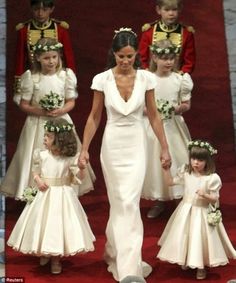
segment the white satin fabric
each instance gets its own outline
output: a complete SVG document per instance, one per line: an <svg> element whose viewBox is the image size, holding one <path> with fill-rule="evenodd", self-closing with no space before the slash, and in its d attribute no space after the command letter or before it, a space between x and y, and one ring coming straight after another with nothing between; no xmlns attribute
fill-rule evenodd
<svg viewBox="0 0 236 283"><path fill-rule="evenodd" d="M34 149L39 148L43 149L44 124L46 120L53 119L48 117L28 115L24 125L18 142L16 151L12 159L5 176L1 184L0 190L4 195L18 199L22 199L23 192L26 187L33 184L31 171L32 167L32 157ZM58 94L63 98L63 104L59 107L63 107L66 99L77 98L77 93L76 89L77 85L76 78L72 70L67 69L53 75L33 74L28 70L22 75L21 82L21 91L23 99L29 101L33 105L39 106L39 101L45 94L49 94L51 91ZM95 176L89 164L85 175L85 179L79 190L78 194L81 195L93 189L93 183L95 180ZM68 122L73 123L69 115L66 114L61 117L66 119ZM79 138L76 133L78 144L78 150L80 149L81 145Z"/></svg>
<svg viewBox="0 0 236 283"><path fill-rule="evenodd" d="M203 268L206 266L214 267L215 266L224 265L228 263L228 258L236 258L236 252L231 243L225 230L223 223L221 223L217 226L210 226L207 221L207 217L208 203L205 199L201 199L196 193L197 189L201 188L207 193L217 196L219 196L219 191L222 185L220 178L216 173L210 175L198 176L189 173L185 171L184 166L179 169L177 176L174 178L174 182L184 186L184 195L182 200L170 218L160 238L158 243L161 247L157 257L163 260L171 263L175 263L193 268Z"/></svg>
<svg viewBox="0 0 236 283"><path fill-rule="evenodd" d="M147 118L145 118L145 123L148 139L148 167L143 189L142 197L146 199L156 200L157 199L162 201L182 198L183 192L183 187L180 185L176 185L172 187L168 187L164 182L160 160L160 150L161 150L159 142L155 135ZM168 144L172 162L171 169L171 174L175 175L179 167L183 164L188 163L188 143L191 139L189 131L182 115L174 115L174 112L171 119L163 120L164 129ZM157 100L163 99L169 101L170 105L176 106L182 102L187 101L191 99L191 91L193 87L193 83L191 77L187 73L183 75L173 72L168 77L160 77L155 75L157 82L155 90L155 99Z"/></svg>
<svg viewBox="0 0 236 283"><path fill-rule="evenodd" d="M49 187L45 192L39 191L31 204L27 203L16 224L8 240L7 244L17 251L38 256L46 255L57 256L65 256L74 255L81 252L93 251L94 247L93 242L95 238L91 230L85 213L78 199L76 192L71 185L67 184L70 178L71 183L80 183L76 176L78 170L77 163L78 155L75 157L66 157L54 156L48 151L35 150L34 157L33 171L37 173L48 183Z"/></svg>
<svg viewBox="0 0 236 283"><path fill-rule="evenodd" d="M143 112L145 104L145 93L147 90L154 89L156 83L154 75L144 70L137 70L133 91L131 96L127 102L125 102L118 91L112 70L108 70L95 76L91 87L92 89L104 92L107 115L107 121L102 141L101 156L101 163L106 184L110 207L110 211L109 218L106 229L107 242L105 248L105 259L108 264L108 269L113 275L116 280L120 281L128 275L144 276L141 251L143 240L143 226L140 214L140 208L139 204L146 168L146 135L143 120Z"/></svg>

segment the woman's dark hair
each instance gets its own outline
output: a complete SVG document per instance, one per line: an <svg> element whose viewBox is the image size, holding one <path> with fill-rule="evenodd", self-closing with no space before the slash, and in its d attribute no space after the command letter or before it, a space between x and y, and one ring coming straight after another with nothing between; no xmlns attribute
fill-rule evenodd
<svg viewBox="0 0 236 283"><path fill-rule="evenodd" d="M197 146L193 146L189 151L189 163L188 170L190 174L193 170L191 166L191 158L200 160L204 160L206 163L204 170L205 175L209 175L215 172L216 168L215 167L215 163L213 157L210 153L206 148L199 147Z"/></svg>
<svg viewBox="0 0 236 283"><path fill-rule="evenodd" d="M52 0L31 0L30 3L31 7L35 6L39 6L42 5L43 7L47 7L51 8L54 7L54 1Z"/></svg>
<svg viewBox="0 0 236 283"><path fill-rule="evenodd" d="M123 48L127 46L129 46L133 47L135 51L138 51L138 44L137 35L132 31L120 31L116 33L113 39L111 47L108 53L107 68L105 69L109 69L112 68L116 66L116 62L114 54L114 52L117 52ZM134 64L134 68L137 69L142 66L140 61L139 54L137 53Z"/></svg>
<svg viewBox="0 0 236 283"><path fill-rule="evenodd" d="M48 121L48 126L62 129L62 131L57 132L53 131L54 135L55 133L55 138L53 146L56 150L59 150L60 154L60 155L69 157L71 156L75 156L77 152L77 140L75 135L75 131L73 129L69 130L63 130L63 125L65 127L70 123L66 120L62 118L56 118L56 119Z"/></svg>

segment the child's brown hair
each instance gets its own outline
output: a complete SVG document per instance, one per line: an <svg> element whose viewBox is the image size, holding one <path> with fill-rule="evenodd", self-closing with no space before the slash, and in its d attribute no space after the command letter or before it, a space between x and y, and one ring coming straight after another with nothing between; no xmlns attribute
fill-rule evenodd
<svg viewBox="0 0 236 283"><path fill-rule="evenodd" d="M65 156L69 157L71 156L75 156L77 152L77 141L74 130L73 129L73 124L71 124L66 120L63 118L55 118L57 119L47 121L44 127L45 131L54 133L55 135L55 139L53 145L53 149L58 150L61 156Z"/></svg>
<svg viewBox="0 0 236 283"><path fill-rule="evenodd" d="M206 147L196 146L198 145L194 145L189 148L189 160L188 171L189 173L193 172L193 168L191 166L191 158L200 160L204 160L206 163L204 170L205 175L209 175L215 172L216 169L215 164L213 157L213 155Z"/></svg>

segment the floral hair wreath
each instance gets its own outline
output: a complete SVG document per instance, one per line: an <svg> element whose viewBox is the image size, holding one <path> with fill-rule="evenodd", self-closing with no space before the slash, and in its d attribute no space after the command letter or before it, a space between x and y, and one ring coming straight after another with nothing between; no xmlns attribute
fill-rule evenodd
<svg viewBox="0 0 236 283"><path fill-rule="evenodd" d="M196 147L205 148L210 154L211 155L217 154L217 150L208 142L200 140L196 140L194 141L190 141L188 144L188 149L190 150L193 148L191 147Z"/></svg>
<svg viewBox="0 0 236 283"><path fill-rule="evenodd" d="M119 33L123 32L127 32L132 33L136 38L137 36L137 35L131 28L127 28L126 26L126 28L122 27L118 30L115 30L114 32L115 34L113 38L115 38Z"/></svg>
<svg viewBox="0 0 236 283"><path fill-rule="evenodd" d="M56 132L54 133L68 132L72 130L74 126L74 125L69 123L66 125L56 125L58 126L52 125L51 121L47 121L44 125L44 130L48 132Z"/></svg>
<svg viewBox="0 0 236 283"><path fill-rule="evenodd" d="M154 54L158 55L162 55L177 54L180 52L180 47L175 46L171 46L163 48L156 46L158 45L152 44L154 45L150 45L150 49Z"/></svg>
<svg viewBox="0 0 236 283"><path fill-rule="evenodd" d="M50 45L48 44L44 45L40 44L35 44L33 47L33 51L36 52L41 52L56 51L62 48L63 46L63 44L59 42L53 45L51 43Z"/></svg>

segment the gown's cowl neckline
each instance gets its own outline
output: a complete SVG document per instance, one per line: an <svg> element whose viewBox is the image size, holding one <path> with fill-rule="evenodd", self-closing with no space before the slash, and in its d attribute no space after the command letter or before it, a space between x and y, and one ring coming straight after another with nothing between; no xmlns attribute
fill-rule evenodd
<svg viewBox="0 0 236 283"><path fill-rule="evenodd" d="M111 68L111 72L114 80L114 83L117 93L122 101L123 103L127 104L131 101L133 96L134 96L134 94L136 83L137 75L137 71L135 71L134 81L132 89L129 96L127 100L124 99L124 97L122 97L121 93L118 87L114 71Z"/></svg>

